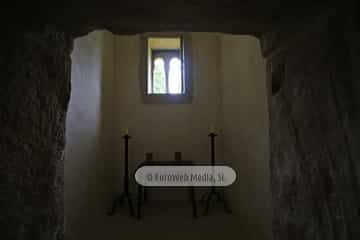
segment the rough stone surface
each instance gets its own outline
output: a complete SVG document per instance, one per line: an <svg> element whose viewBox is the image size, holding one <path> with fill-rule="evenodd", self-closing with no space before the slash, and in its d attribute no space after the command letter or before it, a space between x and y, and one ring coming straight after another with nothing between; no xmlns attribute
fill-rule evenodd
<svg viewBox="0 0 360 240"><path fill-rule="evenodd" d="M40 240L63 239L63 212L63 187L63 156L65 144L65 117L70 94L70 79L71 63L70 54L72 41L62 33L48 28L39 32L25 32L6 34L2 35L1 41L0 68L1 83L0 92L0 173L0 223L1 239L36 239Z"/></svg>
<svg viewBox="0 0 360 240"><path fill-rule="evenodd" d="M346 15L329 14L325 17L321 17L305 30L292 44L270 56L268 60L268 72L271 148L271 179L273 198L273 231L275 240L295 239L340 240L352 240L359 239L360 233L360 227L359 156L357 148L353 143L357 137L353 123L356 116L360 109L355 106L358 93L354 90L358 80L352 74L354 67L351 63L350 52L346 31L348 24Z"/></svg>
<svg viewBox="0 0 360 240"><path fill-rule="evenodd" d="M97 29L107 29L118 34L132 34L147 31L185 31L218 32L255 35L259 36L281 23L294 21L316 13L322 8L334 0L320 0L316 1L310 0L294 1L272 0L248 0L244 1L232 0L146 0L97 0L93 1L83 0L74 0L70 1L59 1L55 4L51 1L29 1L18 6L18 4L12 8L6 7L0 17L11 18L11 22L21 26L24 22L18 19L32 19L25 23L30 23L35 27L43 23L54 24L67 30L76 36L80 36Z"/></svg>
<svg viewBox="0 0 360 240"><path fill-rule="evenodd" d="M65 142L65 118L70 92L70 62L71 40L67 35L49 28L43 29L44 25L54 25L73 36L80 36L96 29L107 29L119 34L166 30L213 31L255 35L259 36L284 24L291 28L296 20L300 21L320 9L322 1L316 6L309 0L284 3L280 0L236 1L232 0L186 1L143 0L121 1L83 1L61 2L39 1L39 5L29 1L20 7L4 7L0 17L3 24L10 23L3 30L0 40L0 130L0 221L1 239L63 239L63 153ZM302 38L269 58L269 73L271 68L275 71L276 83L274 94L269 97L270 103L273 205L274 209L274 239L334 239L359 239L359 162L355 143L360 131L353 131L356 124L356 96L353 85L358 74L349 67L356 68L355 61L359 59L358 41L345 39L344 32L345 24L338 19L326 18L319 28L301 33ZM345 45L351 43L358 52L350 54ZM262 46L272 51L277 47L271 44ZM357 32L360 24L357 16ZM275 36L270 42L277 41Z"/></svg>

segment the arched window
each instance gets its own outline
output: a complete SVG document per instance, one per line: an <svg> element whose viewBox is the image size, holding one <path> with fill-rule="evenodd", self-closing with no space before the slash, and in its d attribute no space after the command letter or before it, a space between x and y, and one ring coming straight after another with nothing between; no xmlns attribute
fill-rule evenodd
<svg viewBox="0 0 360 240"><path fill-rule="evenodd" d="M190 49L191 49L191 39L188 33L147 33L142 37L141 64L141 84L143 103L190 103L192 100L192 64Z"/></svg>
<svg viewBox="0 0 360 240"><path fill-rule="evenodd" d="M179 58L175 57L170 60L169 75L169 93L174 94L181 94L182 92L182 70L181 61Z"/></svg>
<svg viewBox="0 0 360 240"><path fill-rule="evenodd" d="M166 93L166 80L165 63L163 59L161 58L157 58L154 60L153 75L153 92L156 94L161 94Z"/></svg>

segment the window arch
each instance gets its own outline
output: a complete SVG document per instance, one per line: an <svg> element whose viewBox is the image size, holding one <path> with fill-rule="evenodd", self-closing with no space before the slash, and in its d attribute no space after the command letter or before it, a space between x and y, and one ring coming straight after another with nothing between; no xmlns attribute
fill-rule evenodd
<svg viewBox="0 0 360 240"><path fill-rule="evenodd" d="M181 94L182 92L182 65L181 61L178 57L174 57L170 60L169 73L169 93L174 94Z"/></svg>
<svg viewBox="0 0 360 240"><path fill-rule="evenodd" d="M166 92L166 77L165 62L163 58L162 58L159 57L154 60L153 73L153 92L157 94L167 93Z"/></svg>

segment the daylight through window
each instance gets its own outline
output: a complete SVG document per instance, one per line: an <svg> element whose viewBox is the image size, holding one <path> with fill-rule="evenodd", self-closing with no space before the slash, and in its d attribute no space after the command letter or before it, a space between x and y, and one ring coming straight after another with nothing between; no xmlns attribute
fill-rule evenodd
<svg viewBox="0 0 360 240"><path fill-rule="evenodd" d="M178 37L168 38L155 37L153 38L148 38L148 79L147 88L148 94L184 94L185 92L184 82L183 75L184 70L183 57L182 38Z"/></svg>

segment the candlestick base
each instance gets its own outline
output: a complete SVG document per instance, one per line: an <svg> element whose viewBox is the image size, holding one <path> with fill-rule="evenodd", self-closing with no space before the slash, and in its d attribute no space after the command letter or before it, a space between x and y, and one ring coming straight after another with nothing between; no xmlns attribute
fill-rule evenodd
<svg viewBox="0 0 360 240"><path fill-rule="evenodd" d="M229 214L233 213L232 212L226 200L222 194L220 192L216 191L216 187L212 187L211 191L204 193L201 198L200 202L203 203L206 201L206 205L203 213L203 217L207 215L209 211L212 198L215 197L218 203L223 203L224 211Z"/></svg>
<svg viewBox="0 0 360 240"><path fill-rule="evenodd" d="M131 217L135 217L135 213L134 208L132 201L131 195L128 193L124 192L117 197L116 197L114 201L111 210L106 214L109 216L113 216L116 212L117 207L121 205L122 205L123 201L126 200L127 200L129 207L129 212Z"/></svg>

